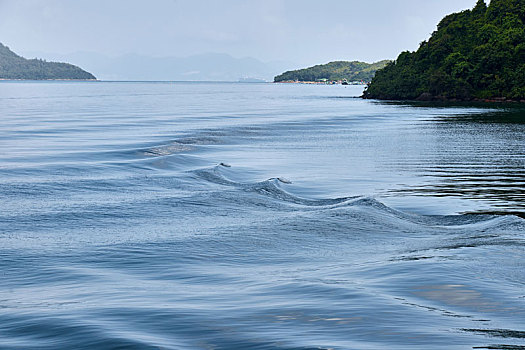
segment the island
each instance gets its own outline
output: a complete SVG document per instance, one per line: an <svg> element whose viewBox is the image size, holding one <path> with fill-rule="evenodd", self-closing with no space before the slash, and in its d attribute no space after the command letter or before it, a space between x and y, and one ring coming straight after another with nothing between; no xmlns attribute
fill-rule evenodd
<svg viewBox="0 0 525 350"><path fill-rule="evenodd" d="M337 61L298 70L288 71L274 78L274 82L279 83L332 83L355 84L365 84L370 82L376 71L386 66L390 61L385 60L371 64L357 61Z"/></svg>
<svg viewBox="0 0 525 350"><path fill-rule="evenodd" d="M76 66L67 63L49 62L39 59L26 59L18 55L12 51L6 46L0 43L0 79L3 80L96 80L95 76L87 72Z"/></svg>
<svg viewBox="0 0 525 350"><path fill-rule="evenodd" d="M364 92L363 98L390 100L485 101L489 102L508 101L525 101L525 4L523 0L492 0L488 7L483 0L479 0L473 9L449 15L442 20L428 41L422 42L416 52L402 52L397 59L378 71Z"/></svg>

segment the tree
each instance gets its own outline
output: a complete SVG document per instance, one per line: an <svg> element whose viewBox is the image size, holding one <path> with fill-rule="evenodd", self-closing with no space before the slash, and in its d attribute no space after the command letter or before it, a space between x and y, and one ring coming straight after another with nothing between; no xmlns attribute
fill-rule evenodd
<svg viewBox="0 0 525 350"><path fill-rule="evenodd" d="M422 43L416 52L402 52L394 63L377 72L365 92L364 97L384 99L414 99L423 94L432 96L437 99L460 99L465 100L501 97L525 99L525 71L523 66L525 62L525 0L492 0L488 7L483 0L479 0L473 9L449 15L441 21L429 40Z"/></svg>

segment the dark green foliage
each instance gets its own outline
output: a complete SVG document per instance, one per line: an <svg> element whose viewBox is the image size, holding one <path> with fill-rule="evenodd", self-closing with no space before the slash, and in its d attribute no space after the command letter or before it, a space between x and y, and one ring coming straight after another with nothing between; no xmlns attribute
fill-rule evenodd
<svg viewBox="0 0 525 350"><path fill-rule="evenodd" d="M96 79L93 75L73 65L65 63L48 62L38 59L33 59L29 60L17 55L8 48L0 43L0 79L13 79L36 80L59 79L90 80Z"/></svg>
<svg viewBox="0 0 525 350"><path fill-rule="evenodd" d="M371 64L356 61L352 62L342 61L337 61L322 65L318 65L304 69L286 72L274 78L274 82L293 81L316 81L320 80L337 81L341 80L354 81L362 81L369 82L372 78L377 70L382 68L390 61L382 61Z"/></svg>
<svg viewBox="0 0 525 350"><path fill-rule="evenodd" d="M509 99L525 99L525 0L492 0L488 8L483 0L479 0L474 9L465 11L447 16L439 23L438 28L427 42L422 42L417 52L402 52L396 61L390 64L382 70L378 71L365 91L364 97L383 99L415 99L422 96L444 99L457 99L466 100L502 97Z"/></svg>

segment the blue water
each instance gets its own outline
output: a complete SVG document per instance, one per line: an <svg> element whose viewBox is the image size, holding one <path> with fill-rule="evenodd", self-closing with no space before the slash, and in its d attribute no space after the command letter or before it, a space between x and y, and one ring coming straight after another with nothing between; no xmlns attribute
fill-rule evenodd
<svg viewBox="0 0 525 350"><path fill-rule="evenodd" d="M0 90L0 349L515 349L525 349L525 219L525 146L525 109L510 105L434 105L386 103L358 99L360 87L209 83L2 82Z"/></svg>

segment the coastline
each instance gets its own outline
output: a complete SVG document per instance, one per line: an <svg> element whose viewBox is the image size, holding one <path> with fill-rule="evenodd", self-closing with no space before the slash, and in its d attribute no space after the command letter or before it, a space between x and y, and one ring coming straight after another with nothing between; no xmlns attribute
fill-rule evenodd
<svg viewBox="0 0 525 350"><path fill-rule="evenodd" d="M369 83L353 82L342 83L344 82L342 81L295 81L290 80L286 81L275 81L272 83L277 84L296 84L317 85L354 85L358 86L359 85L365 86Z"/></svg>
<svg viewBox="0 0 525 350"><path fill-rule="evenodd" d="M471 102L478 103L509 103L518 104L525 103L525 99L509 99L505 97L495 97L483 99L477 98L468 99L448 98L441 96L431 96L419 97L415 99L391 99L372 97L362 95L361 98L364 99L385 101L410 102L435 102L454 103L458 102L463 103L467 103Z"/></svg>
<svg viewBox="0 0 525 350"><path fill-rule="evenodd" d="M97 79L14 79L4 78L0 78L0 81L80 81L91 82L100 81Z"/></svg>

